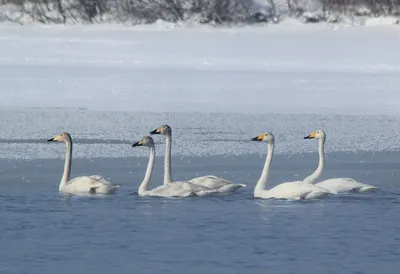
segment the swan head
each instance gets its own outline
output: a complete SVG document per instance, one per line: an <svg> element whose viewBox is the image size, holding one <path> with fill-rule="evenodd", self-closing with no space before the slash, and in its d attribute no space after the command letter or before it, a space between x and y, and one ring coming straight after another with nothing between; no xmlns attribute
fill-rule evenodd
<svg viewBox="0 0 400 274"><path fill-rule="evenodd" d="M58 141L67 142L71 142L71 137L69 133L67 132L62 132L62 133L52 138L47 140L49 142L54 142Z"/></svg>
<svg viewBox="0 0 400 274"><path fill-rule="evenodd" d="M149 147L154 147L154 142L152 137L148 136L145 136L143 137L137 142L132 145L132 147L142 146Z"/></svg>
<svg viewBox="0 0 400 274"><path fill-rule="evenodd" d="M151 135L158 134L165 135L163 136L170 134L171 134L172 130L170 126L168 125L163 125L159 127L150 132Z"/></svg>
<svg viewBox="0 0 400 274"><path fill-rule="evenodd" d="M270 132L265 132L251 139L253 141L259 141L269 143L273 143L274 141L274 135Z"/></svg>
<svg viewBox="0 0 400 274"><path fill-rule="evenodd" d="M326 136L325 132L322 130L318 130L314 132L303 138L306 139L321 139L325 140Z"/></svg>

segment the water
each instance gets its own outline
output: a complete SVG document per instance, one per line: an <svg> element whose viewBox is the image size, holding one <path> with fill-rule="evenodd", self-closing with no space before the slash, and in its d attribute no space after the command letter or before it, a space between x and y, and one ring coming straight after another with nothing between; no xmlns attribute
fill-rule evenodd
<svg viewBox="0 0 400 274"><path fill-rule="evenodd" d="M176 179L190 178L199 175L213 174L242 183L247 183L248 187L228 196L220 197L170 199L158 198L139 198L136 193L145 171L147 157L74 159L72 175L91 174L100 174L121 185L116 195L102 197L68 197L57 193L64 159L0 160L1 171L0 273L232 273L396 273L399 268L400 242L399 230L400 198L399 176L400 156L393 152L348 154L339 152L329 154L325 177L341 176L354 178L381 187L381 191L375 193L342 195L311 201L286 201L254 199L251 193L260 173L265 156L252 155L195 157L183 156L173 156L173 174ZM316 165L316 153L289 156L275 155L270 180L270 186L280 182L299 179L309 173ZM154 185L162 181L162 157L157 157L153 181Z"/></svg>

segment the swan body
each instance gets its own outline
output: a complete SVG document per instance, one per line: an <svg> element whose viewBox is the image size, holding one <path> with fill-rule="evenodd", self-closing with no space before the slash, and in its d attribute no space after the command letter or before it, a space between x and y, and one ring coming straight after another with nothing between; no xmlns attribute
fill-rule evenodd
<svg viewBox="0 0 400 274"><path fill-rule="evenodd" d="M202 196L200 197L218 193L214 190L202 188L201 187L188 182L180 181L169 185L162 185L151 190L146 192L142 192L139 196L143 196L166 197L181 197L198 196Z"/></svg>
<svg viewBox="0 0 400 274"><path fill-rule="evenodd" d="M294 181L292 182L288 182L282 183L268 190L269 191L255 193L254 197L265 198L288 199L298 200L301 199L312 199L322 197L331 193L323 189L322 190L314 188L312 185L304 184L300 181Z"/></svg>
<svg viewBox="0 0 400 274"><path fill-rule="evenodd" d="M149 136L145 136L139 141L133 144L132 147L143 146L148 147L150 151L150 155L148 165L146 171L145 177L140 186L138 192L139 196L167 197L178 197L201 196L206 196L211 195L217 193L216 191L205 187L193 184L189 182L181 181L162 185L150 190L148 188L150 182L154 164L155 160L155 147L153 139Z"/></svg>
<svg viewBox="0 0 400 274"><path fill-rule="evenodd" d="M243 184L235 184L225 179L220 178L212 175L205 176L194 178L188 181L189 183L204 187L211 189L217 190L221 193L226 193L233 192L247 185ZM172 179L171 170L171 161L172 139L172 128L168 125L162 125L149 133L153 135L156 134L160 134L166 136L166 146L164 162L164 184L168 184L173 183Z"/></svg>
<svg viewBox="0 0 400 274"><path fill-rule="evenodd" d="M320 188L310 184L306 184L301 181L288 182L282 183L270 189L269 190L265 189L268 177L270 165L271 165L274 148L274 136L271 132L266 132L255 137L251 141L257 141L266 142L268 145L268 151L266 159L262 173L260 178L255 187L254 192L254 197L259 198L265 198L288 199L293 200L306 199L310 199L319 198L330 194L330 192L322 188Z"/></svg>
<svg viewBox="0 0 400 274"><path fill-rule="evenodd" d="M360 183L353 179L349 178L334 178L322 181L323 182L315 183L322 174L324 166L325 161L324 146L326 138L326 133L322 130L318 130L303 138L306 139L319 139L319 163L317 168L314 173L310 175L303 180L304 183L313 184L316 186L323 188L335 194L339 193L348 192L365 192L374 191L378 189L377 187L371 185Z"/></svg>
<svg viewBox="0 0 400 274"><path fill-rule="evenodd" d="M66 145L66 157L65 162L64 171L59 187L59 191L64 193L73 194L80 194L84 193L91 194L111 194L115 192L118 186L113 184L102 177L98 175L86 176L81 176L70 180L71 165L72 159L72 138L68 132L64 132L55 137L48 140L50 142L63 141Z"/></svg>
<svg viewBox="0 0 400 274"><path fill-rule="evenodd" d="M113 184L102 177L97 175L90 176L83 176L77 177L69 181L60 191L66 193L74 194L75 193L79 193L102 194L109 194L115 192L116 188Z"/></svg>

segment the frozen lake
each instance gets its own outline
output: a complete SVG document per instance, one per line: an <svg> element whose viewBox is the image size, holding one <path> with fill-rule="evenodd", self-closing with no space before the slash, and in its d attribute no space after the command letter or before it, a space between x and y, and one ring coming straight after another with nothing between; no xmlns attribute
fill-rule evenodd
<svg viewBox="0 0 400 274"><path fill-rule="evenodd" d="M398 180L400 173L400 158L398 152L387 150L397 145L384 135L370 135L371 129L382 133L399 118L388 116L358 116L268 115L262 120L253 115L240 114L187 114L139 113L75 110L68 114L62 109L2 110L2 125L9 125L8 129L1 132L2 157L0 161L2 230L0 272L81 273L93 272L108 273L116 270L120 273L186 272L191 273L217 272L222 273L261 273L267 270L278 273L307 273L311 270L325 273L352 272L374 273L381 271L392 274L400 266L398 262L400 239L396 236L400 223L394 216L400 215L400 188ZM298 180L307 176L317 165L317 145L315 141L302 139L312 120L325 127L329 138L324 178L349 177L380 187L381 192L366 194L350 194L303 202L262 200L252 198L253 188L260 175L267 149L265 144L251 142L249 138L267 130L276 132L277 153L274 158L268 188L284 181ZM151 130L164 122L175 125L173 149L173 177L179 180L210 174L223 177L238 183L246 183L248 187L228 196L218 197L178 199L138 198L136 191L144 176L148 153L146 148L132 148L131 144ZM45 142L66 127L76 134L72 176L99 174L122 186L116 194L109 197L64 197L58 193L64 158L64 145ZM164 139L156 135L157 147L156 167L151 185L156 186L162 183ZM24 264L17 263L23 256ZM369 259L360 264L362 258Z"/></svg>
<svg viewBox="0 0 400 274"><path fill-rule="evenodd" d="M0 25L0 208L2 219L0 223L0 272L9 273L222 273L397 273L400 246L399 195L400 158L399 154L400 118L400 62L398 29L394 27L338 28L316 25L295 29L280 25L264 28L222 29L170 29L150 27L98 26L24 26ZM147 150L130 147L141 137L162 124L169 124L173 131L173 177L180 180L211 174L248 185L234 194L222 197L176 199L138 198L136 191L143 178L147 161ZM350 177L382 188L379 192L367 194L350 194L299 202L253 199L252 191L260 175L267 149L265 144L250 142L251 138L265 131L273 132L277 140L268 188L281 182L304 179L317 166L317 142L302 138L319 128L327 132L325 178ZM99 174L121 185L116 194L108 197L65 197L58 193L65 151L64 145L45 142L64 130L70 132L74 142L72 176ZM165 139L155 135L157 160L151 186L161 184Z"/></svg>

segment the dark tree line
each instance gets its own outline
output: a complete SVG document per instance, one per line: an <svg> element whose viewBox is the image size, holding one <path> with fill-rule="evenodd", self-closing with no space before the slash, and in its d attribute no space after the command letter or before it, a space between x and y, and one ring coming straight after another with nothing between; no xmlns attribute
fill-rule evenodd
<svg viewBox="0 0 400 274"><path fill-rule="evenodd" d="M208 23L212 22L217 24L241 22L245 21L251 14L252 0L0 0L2 4L12 3L19 7L21 14L30 16L33 20L45 23L50 22L54 23L79 22L93 23L103 21L105 17L111 17L116 20L123 21L130 21L138 23L149 23L154 22L159 19L171 22L183 21L189 19L193 19L201 23Z"/></svg>
<svg viewBox="0 0 400 274"><path fill-rule="evenodd" d="M141 23L152 23L159 19L171 22L176 22L190 20L203 23L225 24L273 21L277 22L280 14L295 17L302 17L305 12L305 0L286 0L286 7L282 10L277 10L276 0L266 0L269 6L266 11L258 12L254 9L253 0L0 0L0 5L14 4L18 14L29 17L34 21L45 23L95 23L108 20L124 22ZM321 7L320 16L313 18L308 18L309 22L325 20L332 14L337 15L345 14L355 16L400 15L400 0L314 0L319 2ZM19 20L12 16L9 16L8 20Z"/></svg>
<svg viewBox="0 0 400 274"><path fill-rule="evenodd" d="M342 15L355 16L366 16L370 17L377 16L385 16L392 15L396 16L400 15L400 0L315 0L318 1L321 7L321 11L320 15L313 18L308 19L318 21L324 20L328 20L328 18L337 18ZM295 16L300 16L308 10L305 10L301 0L286 0L288 9L290 15Z"/></svg>

